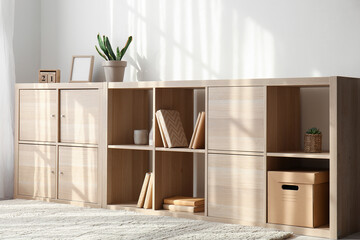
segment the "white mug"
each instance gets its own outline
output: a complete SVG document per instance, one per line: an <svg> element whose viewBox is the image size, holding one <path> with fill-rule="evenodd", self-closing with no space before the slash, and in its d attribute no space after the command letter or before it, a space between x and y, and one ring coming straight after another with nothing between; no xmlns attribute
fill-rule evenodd
<svg viewBox="0 0 360 240"><path fill-rule="evenodd" d="M144 145L148 144L148 130L134 130L134 143L137 145Z"/></svg>

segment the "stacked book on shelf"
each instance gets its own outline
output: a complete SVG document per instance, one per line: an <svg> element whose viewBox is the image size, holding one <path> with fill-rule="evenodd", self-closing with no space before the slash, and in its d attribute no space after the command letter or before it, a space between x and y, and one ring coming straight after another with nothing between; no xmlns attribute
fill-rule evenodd
<svg viewBox="0 0 360 240"><path fill-rule="evenodd" d="M164 200L163 209L164 209L177 212L188 212L193 213L200 212L204 212L204 198L185 197L183 196L173 196L175 197L165 198Z"/></svg>
<svg viewBox="0 0 360 240"><path fill-rule="evenodd" d="M190 143L189 148L196 149L204 149L205 147L205 112L200 112L198 115L194 130L192 136Z"/></svg>
<svg viewBox="0 0 360 240"><path fill-rule="evenodd" d="M146 173L138 201L137 206L137 207L141 208L150 209L152 208L152 201L153 185L154 177L153 173L149 172L147 173Z"/></svg>
<svg viewBox="0 0 360 240"><path fill-rule="evenodd" d="M158 110L156 113L156 117L164 147L172 148L175 147L186 147L188 146L188 142L186 138L185 132L180 118L180 114L178 111L174 110Z"/></svg>

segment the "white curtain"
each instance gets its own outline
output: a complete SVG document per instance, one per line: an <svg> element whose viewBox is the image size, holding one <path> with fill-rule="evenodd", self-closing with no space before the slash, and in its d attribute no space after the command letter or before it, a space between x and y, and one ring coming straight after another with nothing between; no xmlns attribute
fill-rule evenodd
<svg viewBox="0 0 360 240"><path fill-rule="evenodd" d="M0 0L0 199L12 198L13 194L13 182L14 132L14 95L15 73L13 46L14 20L14 16L15 0Z"/></svg>

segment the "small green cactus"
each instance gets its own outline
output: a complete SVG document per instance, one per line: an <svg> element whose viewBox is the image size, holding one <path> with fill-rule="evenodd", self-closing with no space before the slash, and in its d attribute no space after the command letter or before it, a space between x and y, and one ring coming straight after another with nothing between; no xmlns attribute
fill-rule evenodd
<svg viewBox="0 0 360 240"><path fill-rule="evenodd" d="M121 61L121 60L125 54L129 46L132 41L132 36L129 36L129 37L123 49L120 51L119 47L117 47L116 56L113 50L108 37L104 35L101 39L100 33L99 35L98 33L97 37L100 49L103 51L101 53L97 46L95 46L96 49L100 56L104 58L107 61L112 61L110 60L117 61Z"/></svg>
<svg viewBox="0 0 360 240"><path fill-rule="evenodd" d="M313 128L308 129L306 133L307 134L321 134L321 131L317 128L313 127Z"/></svg>

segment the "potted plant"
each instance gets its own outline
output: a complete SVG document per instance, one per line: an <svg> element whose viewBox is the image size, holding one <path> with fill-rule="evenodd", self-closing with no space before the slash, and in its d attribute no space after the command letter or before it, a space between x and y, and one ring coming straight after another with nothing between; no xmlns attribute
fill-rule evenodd
<svg viewBox="0 0 360 240"><path fill-rule="evenodd" d="M317 128L313 127L315 128L312 128L308 129L304 137L304 151L310 153L318 153L322 152L322 135L321 131Z"/></svg>
<svg viewBox="0 0 360 240"><path fill-rule="evenodd" d="M100 56L104 58L105 60L102 65L104 67L105 77L107 82L123 82L125 67L127 66L127 62L126 61L122 61L122 59L129 46L132 41L132 36L129 36L129 37L124 47L120 52L120 50L118 46L116 50L116 56L115 53L114 53L108 37L104 35L101 39L100 33L99 35L98 33L97 37L100 49L103 51L101 53L97 46L95 46L96 49Z"/></svg>

